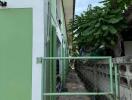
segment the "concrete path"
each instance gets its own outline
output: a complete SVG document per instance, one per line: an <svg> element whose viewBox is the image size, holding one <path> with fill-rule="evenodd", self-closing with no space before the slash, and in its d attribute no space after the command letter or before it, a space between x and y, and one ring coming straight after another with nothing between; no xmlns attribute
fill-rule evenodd
<svg viewBox="0 0 132 100"><path fill-rule="evenodd" d="M84 85L81 81L77 74L76 74L75 70L71 70L69 73L68 78L67 76L66 87L69 93L70 92L87 92L87 91L84 86ZM87 96L59 96L58 100L92 100Z"/></svg>

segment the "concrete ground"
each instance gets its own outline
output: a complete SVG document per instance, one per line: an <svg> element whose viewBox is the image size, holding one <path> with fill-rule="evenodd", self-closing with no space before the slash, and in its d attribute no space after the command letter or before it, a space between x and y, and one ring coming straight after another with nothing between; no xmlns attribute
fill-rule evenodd
<svg viewBox="0 0 132 100"><path fill-rule="evenodd" d="M76 74L75 70L71 70L67 78L66 85L66 89L67 87L68 92L87 92L87 91L84 86L84 85L81 81L77 74ZM59 95L58 100L91 100L90 97L86 96L60 96Z"/></svg>

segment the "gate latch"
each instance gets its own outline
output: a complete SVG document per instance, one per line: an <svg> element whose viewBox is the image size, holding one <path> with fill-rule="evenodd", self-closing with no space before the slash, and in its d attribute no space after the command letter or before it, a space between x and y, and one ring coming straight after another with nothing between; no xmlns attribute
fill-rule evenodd
<svg viewBox="0 0 132 100"><path fill-rule="evenodd" d="M37 60L37 64L42 64L43 62L43 57L37 57L36 62Z"/></svg>

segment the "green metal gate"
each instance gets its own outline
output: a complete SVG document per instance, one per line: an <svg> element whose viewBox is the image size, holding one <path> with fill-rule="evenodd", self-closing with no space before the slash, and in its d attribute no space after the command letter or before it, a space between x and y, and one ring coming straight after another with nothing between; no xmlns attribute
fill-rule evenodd
<svg viewBox="0 0 132 100"><path fill-rule="evenodd" d="M107 95L111 96L111 100L119 100L119 87L118 83L119 85L118 80L119 80L118 75L118 70L117 65L113 65L112 60L112 58L110 57L47 57L43 58L43 63L46 63L47 61L50 62L48 61L53 61L53 62L57 60L57 59L66 61L67 60L73 60L71 59L78 60L85 60L83 59L92 60L104 60L102 59L108 60L109 64L109 69L110 77L109 81L110 79L110 87L109 85L110 91L106 92L92 92L82 93L80 92L76 93L78 92L74 93L68 92L58 93L53 90L54 91L48 91L50 92L44 91L43 90L43 94L44 98L46 96L52 96L50 97L55 96L74 96L78 95L83 96L103 96ZM49 80L45 77L44 81L45 80L44 82L43 80L43 84L45 85L46 88L48 85L49 84L45 84L45 81ZM56 76L56 74L55 73L51 73L50 75L55 78ZM45 65L43 70L46 71L44 70L48 67L46 66ZM53 79L52 82L55 83L55 79ZM55 100L55 98L50 99L53 100ZM56 68L52 69L55 70L55 69ZM52 84L51 88L53 86ZM54 65L53 67L55 67Z"/></svg>

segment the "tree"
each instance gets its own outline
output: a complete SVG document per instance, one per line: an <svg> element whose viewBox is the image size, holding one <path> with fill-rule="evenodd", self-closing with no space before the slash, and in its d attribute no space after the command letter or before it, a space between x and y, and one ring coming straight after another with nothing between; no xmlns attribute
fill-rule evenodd
<svg viewBox="0 0 132 100"><path fill-rule="evenodd" d="M70 27L69 31L73 31L73 43L74 47L77 47L79 52L82 48L85 50L85 51L89 53L89 52L94 51L94 52L102 47L111 49L117 44L118 40L118 36L123 29L127 28L127 23L125 17L124 18L123 13L127 8L129 4L130 4L132 0L106 0L99 2L103 4L103 6L101 7L97 6L93 7L90 5L88 7L87 11L84 11L80 16L76 15L73 21L72 19L70 23Z"/></svg>

